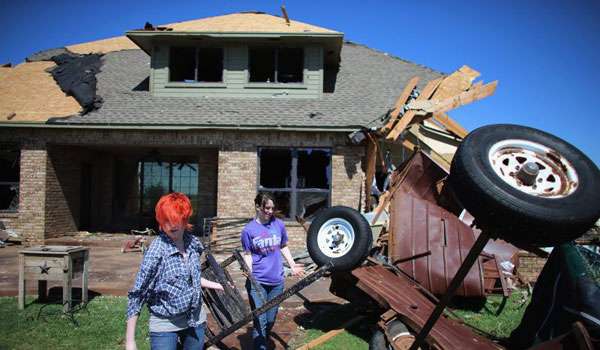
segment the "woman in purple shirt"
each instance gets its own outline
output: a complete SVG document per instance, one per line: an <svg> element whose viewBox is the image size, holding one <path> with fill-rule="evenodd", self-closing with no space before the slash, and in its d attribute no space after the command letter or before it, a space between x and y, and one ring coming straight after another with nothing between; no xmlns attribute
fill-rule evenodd
<svg viewBox="0 0 600 350"><path fill-rule="evenodd" d="M241 241L244 252L244 259L251 271L252 275L258 283L258 291L254 289L249 280L246 281L246 288L248 292L250 302L252 309L259 308L263 303L260 294L266 297L267 301L272 299L282 292L284 287L284 277L282 255L290 265L293 276L301 276L304 272L303 267L295 263L287 246L288 238L283 221L274 217L274 200L269 194L259 193L255 199L256 217L245 226L241 234ZM276 318L278 306L276 306L254 319L253 339L254 349L267 349L267 340Z"/></svg>

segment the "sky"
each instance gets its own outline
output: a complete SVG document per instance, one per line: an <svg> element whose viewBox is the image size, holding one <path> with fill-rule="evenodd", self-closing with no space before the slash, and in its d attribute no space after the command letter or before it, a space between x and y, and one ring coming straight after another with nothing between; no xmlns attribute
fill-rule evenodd
<svg viewBox="0 0 600 350"><path fill-rule="evenodd" d="M600 166L600 94L598 87L600 80L600 0L450 1L249 1L161 1L155 0L135 1L129 0L94 2L69 0L43 1L32 0L16 1L0 0L0 63L20 63L29 55L37 51L121 35L127 30L141 28L146 21L156 25L250 10L256 10L279 15L281 4L285 5L291 19L343 32L346 39L449 74L465 64L482 73L481 77L485 82L499 80L498 88L493 96L450 112L451 116L469 130L488 124L505 123L520 124L541 129L561 137L587 154L596 164Z"/></svg>

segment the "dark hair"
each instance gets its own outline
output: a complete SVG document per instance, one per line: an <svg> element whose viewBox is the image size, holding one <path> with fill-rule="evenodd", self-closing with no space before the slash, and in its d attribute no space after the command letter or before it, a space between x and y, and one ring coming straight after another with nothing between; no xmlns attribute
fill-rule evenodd
<svg viewBox="0 0 600 350"><path fill-rule="evenodd" d="M254 200L255 205L262 208L262 206L263 208L270 199L274 204L275 202L273 196L267 193L258 193Z"/></svg>

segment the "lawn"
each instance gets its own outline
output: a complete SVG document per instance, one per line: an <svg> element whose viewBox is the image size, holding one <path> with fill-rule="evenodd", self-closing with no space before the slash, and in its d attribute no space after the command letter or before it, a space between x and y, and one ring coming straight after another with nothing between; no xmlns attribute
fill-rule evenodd
<svg viewBox="0 0 600 350"><path fill-rule="evenodd" d="M126 298L100 296L95 298L83 309L76 312L72 318L62 314L62 306L53 304L46 306L34 302L34 298L28 298L25 310L18 310L16 297L0 297L0 349L92 349L97 350L122 348L124 339ZM489 297L485 304L462 303L457 305L456 313L466 322L484 330L498 337L507 337L520 321L528 299L523 292L515 292L502 311L497 317L496 313L500 306L501 298L496 296ZM349 304L341 306L332 305L315 309L299 322L302 326L290 345L293 349L331 330L355 316L356 310ZM377 315L373 314L316 349L368 349L368 343ZM148 349L149 345L147 327L139 326L137 336L138 349ZM140 321L141 325L147 324L148 313L144 308Z"/></svg>
<svg viewBox="0 0 600 350"><path fill-rule="evenodd" d="M109 297L101 296L95 298L84 308L75 313L73 319L63 314L61 305L53 304L48 305L33 303L34 298L28 298L25 310L18 310L16 297L0 297L0 349L92 349L96 350L121 348L124 342L126 309L127 301L126 297ZM149 349L147 327L138 327L138 349ZM142 324L147 324L148 314L146 310L140 315Z"/></svg>

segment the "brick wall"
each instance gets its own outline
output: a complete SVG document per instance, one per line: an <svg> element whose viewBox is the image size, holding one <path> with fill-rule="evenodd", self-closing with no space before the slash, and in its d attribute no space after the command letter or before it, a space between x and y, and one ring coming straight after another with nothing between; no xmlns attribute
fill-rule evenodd
<svg viewBox="0 0 600 350"><path fill-rule="evenodd" d="M523 278L524 282L536 282L539 275L542 269L545 264L547 259L536 256L536 255L526 251L519 251L519 263L518 272L522 279Z"/></svg>
<svg viewBox="0 0 600 350"><path fill-rule="evenodd" d="M45 232L45 218L44 213L45 209L46 195L47 151L44 143L31 142L22 144L20 166L20 173L18 223L15 228L22 236L26 244L43 244Z"/></svg>
<svg viewBox="0 0 600 350"><path fill-rule="evenodd" d="M47 166L46 189L45 217L46 223L46 238L54 237L73 234L77 231L80 205L80 179L81 167L76 152L71 148L67 147L49 146L48 149Z"/></svg>
<svg viewBox="0 0 600 350"><path fill-rule="evenodd" d="M115 208L115 199L112 194L119 190L115 180L115 169L118 156L127 157L125 150L140 149L151 149L168 150L167 154L180 152L189 155L197 154L200 174L199 185L202 190L198 212L201 216L244 217L249 218L254 215L253 200L256 193L257 173L257 148L262 146L275 147L323 147L332 149L332 205L344 205L357 208L359 204L360 190L364 177L361 162L364 151L361 147L347 145L346 133L305 132L203 131L79 130L73 129L11 129L1 128L0 137L7 142L22 142L26 140L35 140L39 147L24 146L21 161L21 189L22 203L16 218L7 217L8 225L27 233L31 240L73 232L79 225L81 177L81 163L86 162L92 163L92 206L90 224L96 229L101 229L115 223L115 211L133 209L136 204L125 201L124 208ZM296 222L287 222L291 244L293 251L304 249L305 232ZM46 142L57 146L52 146L48 157L44 146Z"/></svg>

